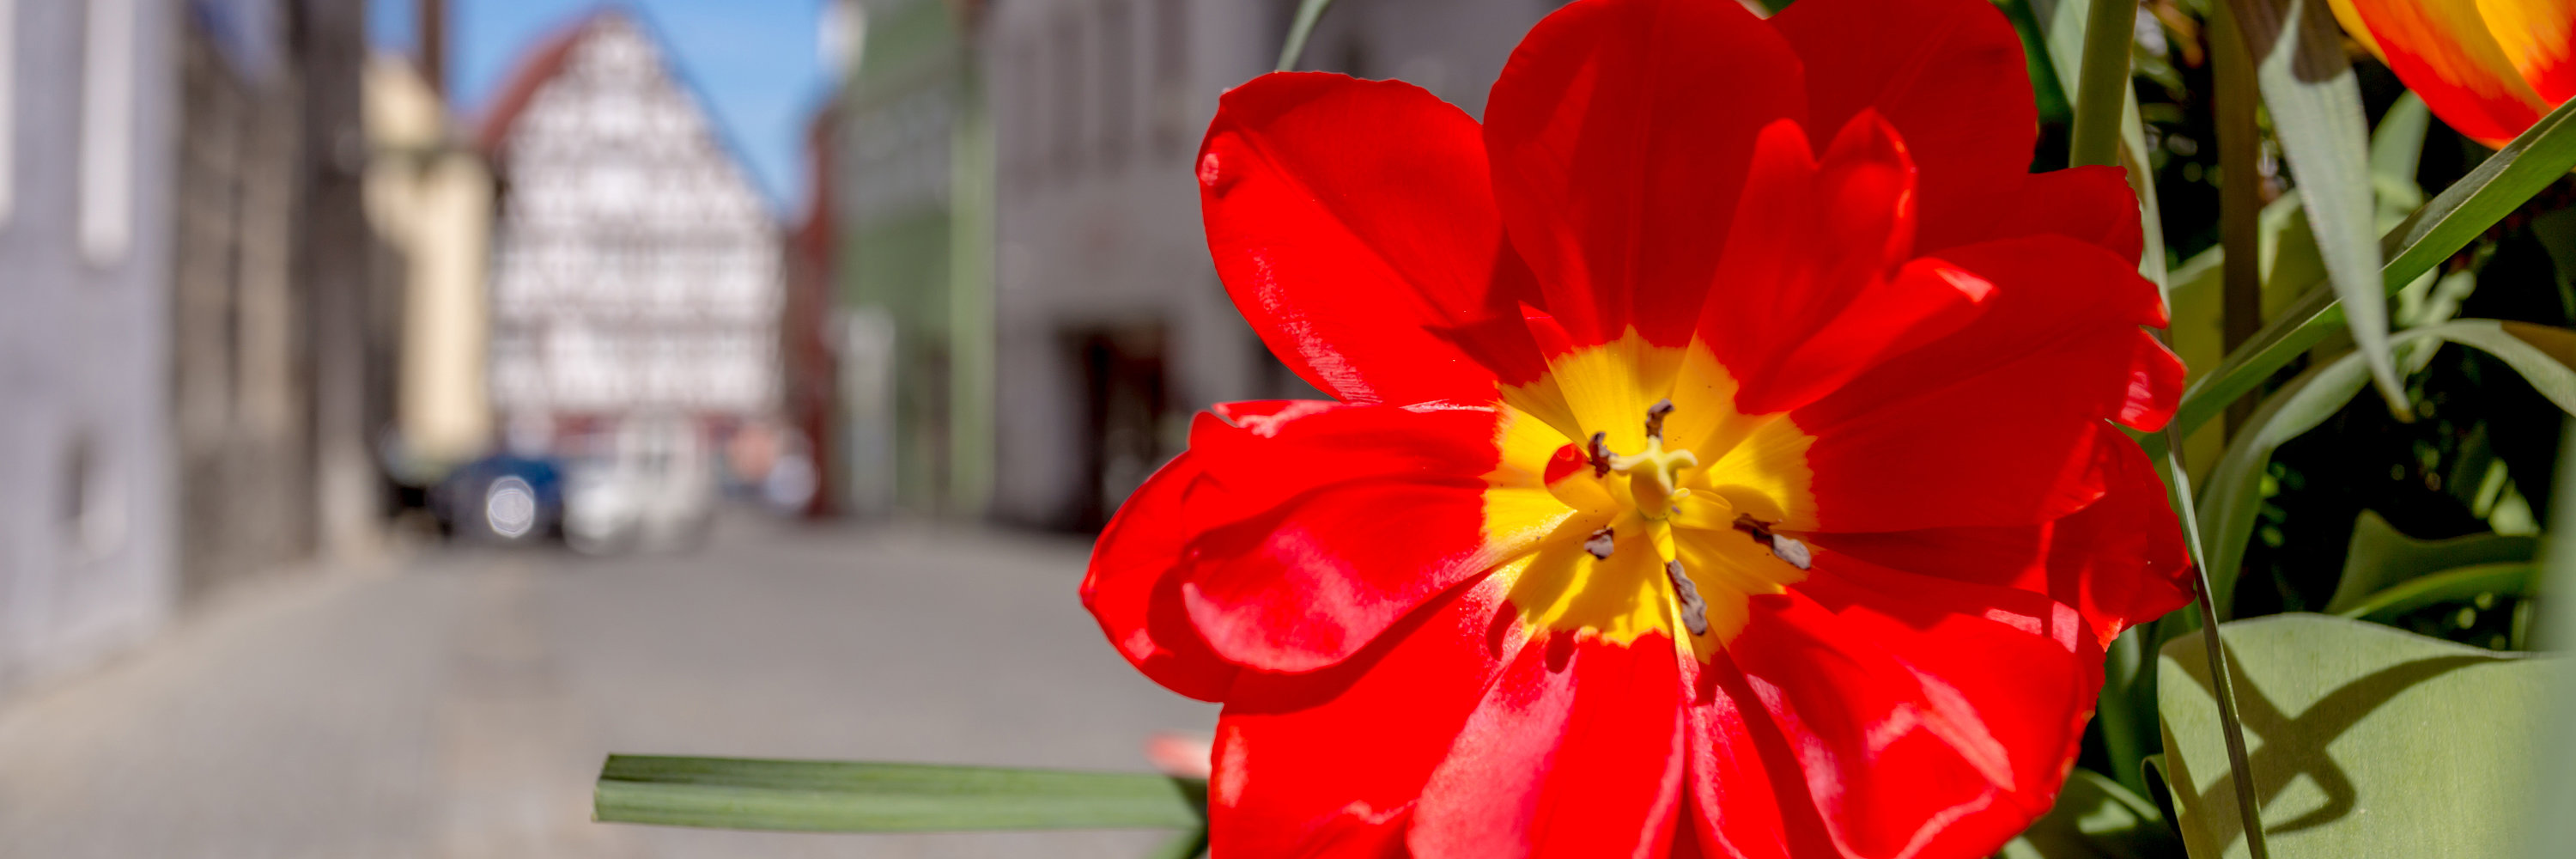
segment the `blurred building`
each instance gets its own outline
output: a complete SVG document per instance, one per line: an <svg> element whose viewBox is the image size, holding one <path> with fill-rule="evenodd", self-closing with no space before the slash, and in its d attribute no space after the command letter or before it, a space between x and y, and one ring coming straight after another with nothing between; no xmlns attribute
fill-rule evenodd
<svg viewBox="0 0 2576 859"><path fill-rule="evenodd" d="M174 603L178 541L169 400L174 126L180 92L177 0L0 0L0 301L0 484L0 689L85 664L153 632Z"/></svg>
<svg viewBox="0 0 2576 859"><path fill-rule="evenodd" d="M180 574L184 593L193 597L325 551L343 555L366 548L383 509L383 483L369 445L387 406L377 393L392 332L376 313L386 303L371 275L375 244L355 211L362 150L355 147L359 102L353 78L364 47L361 18L345 4L311 0L189 0L176 32L179 86L171 382L180 497Z"/></svg>
<svg viewBox="0 0 2576 859"><path fill-rule="evenodd" d="M381 55L369 60L365 72L365 127L371 153L365 180L368 215L392 256L386 278L401 284L400 329L392 429L382 445L399 482L425 487L455 466L487 453L497 439L488 390L489 312L486 280L493 215L493 177L468 135L452 120L442 96L420 66L404 57Z"/></svg>
<svg viewBox="0 0 2576 859"><path fill-rule="evenodd" d="M981 513L991 484L993 427L989 139L967 35L979 3L936 0L838 0L826 7L826 39L838 27L848 47L837 60L843 79L826 113L833 174L828 190L836 239L833 262L847 316L841 330L846 502L855 513Z"/></svg>
<svg viewBox="0 0 2576 859"><path fill-rule="evenodd" d="M842 413L841 316L834 275L837 227L828 189L833 185L833 153L829 144L834 114L827 106L809 122L806 134L804 208L787 241L785 293L780 316L780 345L782 360L782 408L793 439L802 440L811 481L800 511L810 517L832 517L845 513L845 470L841 463L846 416Z"/></svg>
<svg viewBox="0 0 2576 859"><path fill-rule="evenodd" d="M508 435L562 438L608 430L628 418L648 415L690 419L712 440L741 427L775 419L780 399L778 318L782 296L782 230L692 91L666 62L663 48L638 18L611 9L589 16L528 54L498 92L479 139L499 183L490 287L490 400Z"/></svg>
<svg viewBox="0 0 2576 859"><path fill-rule="evenodd" d="M1136 485L1184 445L1188 415L1213 401L1316 394L1270 356L1230 304L1207 256L1192 163L1220 93L1271 69L1296 4L1290 0L1027 0L993 5L976 36L996 130L996 367L1000 412L992 512L1006 520L1061 527L1096 528ZM1307 46L1305 67L1411 81L1480 116L1486 91L1526 29L1559 4L1548 0L1377 0L1334 5Z"/></svg>

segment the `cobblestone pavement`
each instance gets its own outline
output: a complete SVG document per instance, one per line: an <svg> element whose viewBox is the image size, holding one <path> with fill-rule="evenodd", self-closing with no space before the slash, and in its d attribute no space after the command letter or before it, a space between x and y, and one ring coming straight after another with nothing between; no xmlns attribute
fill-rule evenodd
<svg viewBox="0 0 2576 859"><path fill-rule="evenodd" d="M877 836L726 832L590 823L589 787L607 751L922 761L1141 770L1143 740L1157 729L1209 730L1214 709L1162 691L1126 668L1075 599L1085 545L1076 541L964 530L822 531L729 521L712 546L688 555L594 560L554 550L470 550L421 553L378 572L307 576L226 599L194 614L153 644L101 668L0 702L0 854L12 857L788 857L1142 857L1168 833L1112 832Z"/></svg>

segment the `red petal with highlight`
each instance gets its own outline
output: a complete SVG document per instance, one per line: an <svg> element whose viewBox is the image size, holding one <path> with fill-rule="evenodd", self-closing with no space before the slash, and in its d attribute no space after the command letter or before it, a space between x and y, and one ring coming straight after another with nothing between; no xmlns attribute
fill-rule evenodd
<svg viewBox="0 0 2576 859"><path fill-rule="evenodd" d="M1217 657L1191 625L1180 600L1179 579L1171 574L1179 567L1188 534L1181 529L1182 498L1201 471L1186 451L1156 472L1124 503L1097 541L1081 591L1082 604L1093 613L1108 638L1137 669L1164 686L1186 696L1209 701L1222 700L1239 669Z"/></svg>
<svg viewBox="0 0 2576 859"><path fill-rule="evenodd" d="M1400 847L1406 824L1424 784L1519 642L1494 623L1503 608L1497 588L1471 584L1428 605L1348 662L1310 675L1282 675L1248 672L1233 689L1218 727L1215 775L1210 784L1211 846L1214 856L1383 856Z"/></svg>
<svg viewBox="0 0 2576 859"><path fill-rule="evenodd" d="M1513 375L1534 375L1525 338L1511 322L1528 276L1503 239L1477 123L1458 109L1407 83L1359 81L1336 74L1267 74L1225 94L1198 158L1201 198L1210 249L1233 301L1277 356L1309 383L1346 401L1406 403L1445 398L1492 399L1497 367Z"/></svg>
<svg viewBox="0 0 2576 859"><path fill-rule="evenodd" d="M1514 245L1537 273L1546 309L1581 346L1613 340L1633 326L1656 344L1687 343L1714 270L1720 237L1727 235L1757 130L1777 119L1802 120L1804 84L1796 58L1773 30L1734 3L1697 0L1583 0L1548 16L1520 43L1491 91L1484 135L1492 162L1493 185Z"/></svg>
<svg viewBox="0 0 2576 859"><path fill-rule="evenodd" d="M1709 714L1694 721L1712 732L1695 738L1694 746L1726 747L1729 753L1697 755L1690 775L1694 795L1717 819L1700 837L1737 846L1747 855L1816 855L1827 844L1850 856L1986 856L2049 808L2074 756L2099 678L2100 650L2073 609L2035 595L1873 569L1854 561L1819 555L1814 575L1785 596L1757 599L1752 622L1720 660L1734 663L1702 669L1695 687Z"/></svg>
<svg viewBox="0 0 2576 859"><path fill-rule="evenodd" d="M1684 759L1678 658L1672 640L1650 633L1630 645L1613 644L1586 633L1558 632L1522 647L1458 735L1448 757L1425 785L1408 843L1419 857L1655 856L1663 853L1679 808Z"/></svg>

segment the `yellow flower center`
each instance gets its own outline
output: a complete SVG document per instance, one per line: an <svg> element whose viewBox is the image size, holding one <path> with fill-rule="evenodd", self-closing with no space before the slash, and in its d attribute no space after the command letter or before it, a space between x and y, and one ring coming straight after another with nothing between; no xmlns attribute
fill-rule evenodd
<svg viewBox="0 0 2576 859"><path fill-rule="evenodd" d="M1743 415L1734 410L1735 381L1706 347L1654 347L1633 336L1557 357L1539 381L1504 389L1505 418L1497 439L1504 460L1488 478L1486 517L1490 557L1524 623L1532 629L1571 630L1629 644L1648 632L1662 633L1707 657L1743 627L1749 600L1803 578L1808 551L1795 535L1813 527L1805 451L1811 441L1785 414Z"/></svg>

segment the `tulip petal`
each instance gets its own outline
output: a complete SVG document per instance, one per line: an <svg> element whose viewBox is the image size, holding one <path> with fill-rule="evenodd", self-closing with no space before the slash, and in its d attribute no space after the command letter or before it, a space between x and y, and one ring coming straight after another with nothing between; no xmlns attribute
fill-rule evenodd
<svg viewBox="0 0 2576 859"><path fill-rule="evenodd" d="M1680 804L1684 756L1678 659L1672 640L1651 634L1624 646L1592 636L1559 631L1521 648L1461 730L1449 754L1424 787L1408 844L1419 857L1654 856L1664 853Z"/></svg>
<svg viewBox="0 0 2576 859"><path fill-rule="evenodd" d="M2555 106L2576 95L2576 0L2478 0L2477 6L2488 30L2523 79L2530 84L2544 104Z"/></svg>
<svg viewBox="0 0 2576 859"><path fill-rule="evenodd" d="M1183 497L1201 470L1187 451L1160 468L1121 507L1097 541L1081 591L1082 604L1093 613L1108 638L1139 671L1169 689L1192 698L1213 701L1223 698L1239 669L1217 657L1192 626L1180 600L1177 570L1188 534L1179 525Z"/></svg>
<svg viewBox="0 0 2576 859"><path fill-rule="evenodd" d="M1448 753L1451 742L1521 643L1494 620L1508 616L1495 583L1481 583L1461 588L1425 606L1349 662L1315 674L1285 675L1249 672L1235 685L1218 725L1214 777L1210 783L1211 847L1214 856L1385 856L1398 848L1423 785Z"/></svg>
<svg viewBox="0 0 2576 859"><path fill-rule="evenodd" d="M1953 332L1969 320L1990 288L1974 276L1951 277L1938 263L1906 265L1914 228L1915 171L1905 145L1874 111L1863 110L1843 128L1819 164L1797 124L1779 120L1763 130L1741 204L1698 326L1700 337L1739 383L1736 408L1745 414L1768 414L1804 405L1885 357Z"/></svg>
<svg viewBox="0 0 2576 859"><path fill-rule="evenodd" d="M1476 122L1420 88L1398 82L1363 82L1336 74L1269 74L1226 93L1199 154L1198 177L1210 251L1231 297L1274 354L1307 381L1345 401L1406 403L1445 398L1493 399L1497 366L1533 375L1532 352L1514 322L1528 276L1503 239Z"/></svg>
<svg viewBox="0 0 2576 859"><path fill-rule="evenodd" d="M2143 253L2144 241L2141 210L2122 168L2111 166L2086 166L2028 175L2014 202L2003 206L2000 215L1985 237L1989 240L2039 235L2063 235L2103 247L2134 264Z"/></svg>
<svg viewBox="0 0 2576 859"><path fill-rule="evenodd" d="M2098 645L2105 646L2129 626L2153 620L2191 600L2190 572L2177 520L2168 503L2165 488L2142 451L2103 426L2099 447L2107 453L2105 497L2058 521L2034 526L1936 529L1885 533L1812 535L1815 545L1895 570L2043 594L2058 602L2074 606L2094 629Z"/></svg>
<svg viewBox="0 0 2576 859"><path fill-rule="evenodd" d="M1458 485L1478 484L1501 461L1495 442L1500 416L1494 407L1465 404L1350 405L1308 400L1262 403L1263 412L1248 412L1249 403L1226 404L1194 419L1188 447L1206 472L1184 515L1196 532L1264 515L1314 490L1360 480L1400 480Z"/></svg>
<svg viewBox="0 0 2576 859"><path fill-rule="evenodd" d="M2433 112L2456 131L2497 147L2534 123L2550 107L2523 77L2481 15L2478 0L2352 0L2355 14L2363 22L2391 70L2424 100Z"/></svg>
<svg viewBox="0 0 2576 859"><path fill-rule="evenodd" d="M1800 0L1769 21L1795 50L1805 67L1810 129L1838 128L1864 110L1876 110L1902 135L1920 172L1920 249L1939 249L1979 236L2023 180L2036 142L2036 109L2018 36L2005 16L1985 0Z"/></svg>
<svg viewBox="0 0 2576 859"><path fill-rule="evenodd" d="M1582 0L1543 19L1517 48L1491 91L1484 132L1497 196L1514 245L1538 275L1544 307L1580 347L1616 340L1633 326L1656 346L1686 344L1715 267L1720 237L1726 236L1758 130L1776 119L1802 120L1805 88L1796 58L1770 28L1734 3L1693 0Z"/></svg>
<svg viewBox="0 0 2576 859"><path fill-rule="evenodd" d="M1751 624L1715 665L1696 668L1697 709L1690 781L1704 840L1726 844L1740 855L1986 856L2048 808L2072 760L2099 681L2100 649L2073 609L2024 591L1977 586L1883 570L1827 553L1817 558L1815 574L1782 596L1756 599Z"/></svg>

